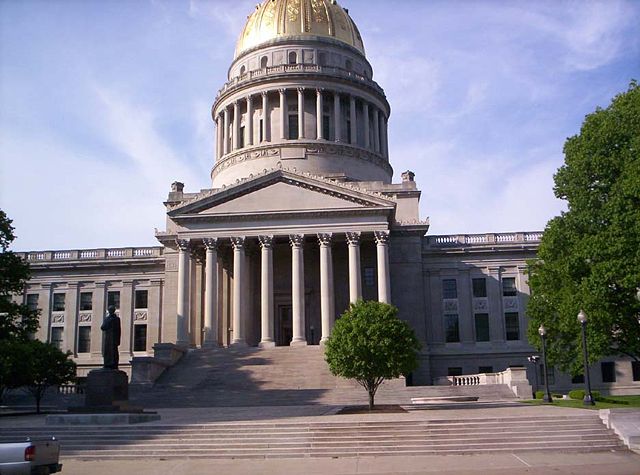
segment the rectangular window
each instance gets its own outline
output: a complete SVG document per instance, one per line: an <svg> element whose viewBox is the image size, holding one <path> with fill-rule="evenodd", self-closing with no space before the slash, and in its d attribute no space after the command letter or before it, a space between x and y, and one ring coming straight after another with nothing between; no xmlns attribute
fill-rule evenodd
<svg viewBox="0 0 640 475"><path fill-rule="evenodd" d="M601 365L602 378L602 382L607 383L611 383L616 382L615 362L602 362Z"/></svg>
<svg viewBox="0 0 640 475"><path fill-rule="evenodd" d="M54 293L53 296L53 309L51 309L55 312L60 312L65 311L65 294L63 293Z"/></svg>
<svg viewBox="0 0 640 475"><path fill-rule="evenodd" d="M240 126L239 141L239 147L242 148L246 146L245 141L245 128L243 125L241 128Z"/></svg>
<svg viewBox="0 0 640 475"><path fill-rule="evenodd" d="M515 278L511 277L507 277L502 279L503 296L507 297L508 296L517 296L517 290L515 280Z"/></svg>
<svg viewBox="0 0 640 475"><path fill-rule="evenodd" d="M326 140L331 140L332 138L330 137L331 133L330 120L330 116L328 115L323 115L323 138Z"/></svg>
<svg viewBox="0 0 640 475"><path fill-rule="evenodd" d="M27 294L26 303L27 306L30 311L37 310L38 306L38 302L39 296L38 294Z"/></svg>
<svg viewBox="0 0 640 475"><path fill-rule="evenodd" d="M584 384L584 375L582 374L578 374L580 375L576 375L572 376L571 384Z"/></svg>
<svg viewBox="0 0 640 475"><path fill-rule="evenodd" d="M473 298L487 298L486 280L485 278L472 278Z"/></svg>
<svg viewBox="0 0 640 475"><path fill-rule="evenodd" d="M108 307L113 305L117 309L121 308L120 307L120 292L118 291L109 291L107 294L107 305Z"/></svg>
<svg viewBox="0 0 640 475"><path fill-rule="evenodd" d="M80 295L80 310L83 311L88 311L92 310L92 299L93 293L91 292L81 292Z"/></svg>
<svg viewBox="0 0 640 475"><path fill-rule="evenodd" d="M346 126L347 134L347 143L353 143L351 133L351 122L348 118Z"/></svg>
<svg viewBox="0 0 640 475"><path fill-rule="evenodd" d="M57 349L62 349L63 337L63 327L52 327L51 330L51 338L50 343L54 345Z"/></svg>
<svg viewBox="0 0 640 475"><path fill-rule="evenodd" d="M289 134L288 136L290 140L294 140L298 139L299 135L298 122L298 115L296 114L290 114L288 117L288 128Z"/></svg>
<svg viewBox="0 0 640 475"><path fill-rule="evenodd" d="M459 332L459 322L458 315L451 314L449 315L445 315L445 335L447 343L460 341Z"/></svg>
<svg viewBox="0 0 640 475"><path fill-rule="evenodd" d="M482 374L483 373L493 373L493 367L491 366L480 366L478 372Z"/></svg>
<svg viewBox="0 0 640 475"><path fill-rule="evenodd" d="M490 341L489 322L489 315L486 313L479 313L475 315L475 333L477 342L486 342Z"/></svg>
<svg viewBox="0 0 640 475"><path fill-rule="evenodd" d="M78 330L78 353L90 353L91 330L91 326L80 326Z"/></svg>
<svg viewBox="0 0 640 475"><path fill-rule="evenodd" d="M554 385L555 383L555 371L554 367L550 367L548 373L548 381L549 385ZM541 385L544 385L544 372L545 368L544 364L540 364L540 381Z"/></svg>
<svg viewBox="0 0 640 475"><path fill-rule="evenodd" d="M632 364L632 369L633 381L640 381L640 361L634 361L630 364Z"/></svg>
<svg viewBox="0 0 640 475"><path fill-rule="evenodd" d="M371 267L365 267L364 270L364 281L365 285L371 287L376 285L376 282L375 269Z"/></svg>
<svg viewBox="0 0 640 475"><path fill-rule="evenodd" d="M443 289L443 299L457 299L457 281L454 279L443 279L442 283Z"/></svg>
<svg viewBox="0 0 640 475"><path fill-rule="evenodd" d="M146 290L136 290L135 293L135 309L147 309L148 307L148 291Z"/></svg>
<svg viewBox="0 0 640 475"><path fill-rule="evenodd" d="M520 339L519 322L519 314L516 312L506 312L505 315L506 340L511 340L511 341Z"/></svg>
<svg viewBox="0 0 640 475"><path fill-rule="evenodd" d="M259 124L259 141L263 143L265 135L264 130L264 123L263 119L260 119Z"/></svg>
<svg viewBox="0 0 640 475"><path fill-rule="evenodd" d="M463 373L462 367L449 367L448 370L448 376L461 376Z"/></svg>
<svg viewBox="0 0 640 475"><path fill-rule="evenodd" d="M147 325L143 324L134 325L134 351L146 351L147 347Z"/></svg>

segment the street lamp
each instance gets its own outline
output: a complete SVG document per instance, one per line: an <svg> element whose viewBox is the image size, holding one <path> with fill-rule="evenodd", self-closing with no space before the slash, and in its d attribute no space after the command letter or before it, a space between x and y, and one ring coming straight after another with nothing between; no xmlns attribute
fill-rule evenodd
<svg viewBox="0 0 640 475"><path fill-rule="evenodd" d="M534 370L535 386L533 391L535 395L535 393L538 389L539 385L538 378L538 364L540 360L540 356L536 355L532 355L527 358L529 362L533 364Z"/></svg>
<svg viewBox="0 0 640 475"><path fill-rule="evenodd" d="M577 318L579 323L581 324L582 341L583 353L584 367L585 395L583 401L584 405L595 405L592 394L591 390L589 373L587 344L586 333L587 317L586 313L581 309Z"/></svg>
<svg viewBox="0 0 640 475"><path fill-rule="evenodd" d="M553 402L553 400L549 389L548 378L548 371L546 355L546 329L542 323L538 330L539 335L541 336L542 346L542 353L544 369L544 374L545 394L543 397L543 401L547 403Z"/></svg>

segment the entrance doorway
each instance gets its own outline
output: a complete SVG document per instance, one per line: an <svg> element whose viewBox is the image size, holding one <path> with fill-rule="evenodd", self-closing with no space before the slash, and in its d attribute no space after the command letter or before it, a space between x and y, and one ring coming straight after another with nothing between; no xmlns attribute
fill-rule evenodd
<svg viewBox="0 0 640 475"><path fill-rule="evenodd" d="M278 307L276 331L276 346L289 346L293 336L292 327L292 305L280 305Z"/></svg>

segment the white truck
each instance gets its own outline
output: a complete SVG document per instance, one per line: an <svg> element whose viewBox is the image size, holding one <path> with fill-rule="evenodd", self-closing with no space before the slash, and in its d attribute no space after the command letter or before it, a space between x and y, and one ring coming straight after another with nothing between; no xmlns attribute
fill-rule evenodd
<svg viewBox="0 0 640 475"><path fill-rule="evenodd" d="M10 441L0 443L0 475L47 475L62 471L62 466L59 462L60 444L54 437L47 437L45 438L28 438L21 440Z"/></svg>

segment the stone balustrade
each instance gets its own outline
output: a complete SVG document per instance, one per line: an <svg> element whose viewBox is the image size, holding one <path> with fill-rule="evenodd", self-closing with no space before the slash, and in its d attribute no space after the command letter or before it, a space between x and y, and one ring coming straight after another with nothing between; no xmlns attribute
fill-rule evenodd
<svg viewBox="0 0 640 475"><path fill-rule="evenodd" d="M161 257L163 254L163 247L142 247L138 248L114 248L100 249L78 250L40 251L24 252L17 252L16 254L25 260L32 263L65 261L86 260L116 259L131 258L142 258Z"/></svg>
<svg viewBox="0 0 640 475"><path fill-rule="evenodd" d="M498 384L507 385L518 398L527 399L532 398L532 388L527 378L525 367L513 367L497 373L484 373L468 375L450 376L435 378L434 385L447 386L470 386L491 385Z"/></svg>
<svg viewBox="0 0 640 475"><path fill-rule="evenodd" d="M428 236L425 245L428 248L464 247L473 246L487 246L499 244L533 244L541 242L543 232L535 232L499 233L452 235L440 235Z"/></svg>

